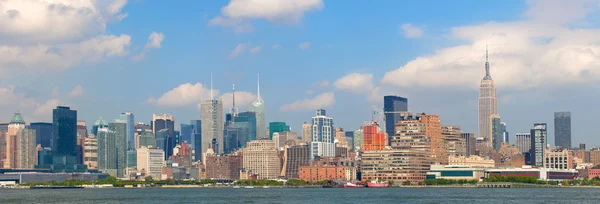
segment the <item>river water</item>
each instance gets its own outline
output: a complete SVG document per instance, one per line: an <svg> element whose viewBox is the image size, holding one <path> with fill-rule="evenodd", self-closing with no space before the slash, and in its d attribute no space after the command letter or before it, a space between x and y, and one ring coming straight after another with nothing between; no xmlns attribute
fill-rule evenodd
<svg viewBox="0 0 600 204"><path fill-rule="evenodd" d="M122 189L86 189L0 190L0 203L212 203L301 203L305 204L326 203L456 203L464 204L475 203L600 203L600 189L547 188L495 189L471 188L424 188L348 189L317 188L307 189L293 189L289 188L283 189L274 188L266 189L178 189L161 189L157 188L139 189Z"/></svg>

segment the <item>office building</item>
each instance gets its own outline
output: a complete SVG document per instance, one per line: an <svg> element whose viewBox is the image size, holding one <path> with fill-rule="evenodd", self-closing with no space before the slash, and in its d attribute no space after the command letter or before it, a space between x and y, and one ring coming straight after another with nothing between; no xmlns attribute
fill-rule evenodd
<svg viewBox="0 0 600 204"><path fill-rule="evenodd" d="M509 139L510 139L509 132L507 130L507 124L505 122L501 122L503 133L503 142L508 143L510 144Z"/></svg>
<svg viewBox="0 0 600 204"><path fill-rule="evenodd" d="M36 135L35 130L27 128L21 129L18 133L18 137L17 141L18 145L17 150L18 150L17 155L18 156L17 160L18 162L16 168L33 169L38 162L37 160L38 154L37 156L36 141Z"/></svg>
<svg viewBox="0 0 600 204"><path fill-rule="evenodd" d="M478 107L478 119L479 117L478 123L479 133L478 137L483 138L488 144L489 149L492 145L492 129L491 121L490 119L493 114L498 114L497 109L497 103L496 90L494 86L494 82L491 77L490 72L490 67L488 59L487 49L486 48L485 77L481 80L479 92Z"/></svg>
<svg viewBox="0 0 600 204"><path fill-rule="evenodd" d="M490 131L491 138L492 140L488 142L491 142L490 147L491 145L496 152L499 150L504 139L504 133L502 125L500 116L498 114L494 114L490 116L490 123L489 123L491 126Z"/></svg>
<svg viewBox="0 0 600 204"><path fill-rule="evenodd" d="M183 142L188 142L189 144L193 144L194 141L193 140L194 135L193 130L193 125L189 124L183 124L182 122L180 130L181 136L180 140L183 144Z"/></svg>
<svg viewBox="0 0 600 204"><path fill-rule="evenodd" d="M25 122L22 117L20 113L15 113L12 117L10 123L8 124L5 138L4 155L4 163L3 168L19 168L20 164L19 159L20 157L19 152L21 131L25 129Z"/></svg>
<svg viewBox="0 0 600 204"><path fill-rule="evenodd" d="M107 172L113 172L114 176L116 176L118 165L117 156L118 158L118 153L116 139L116 135L110 131L108 127L97 128L97 163L97 167L100 171Z"/></svg>
<svg viewBox="0 0 600 204"><path fill-rule="evenodd" d="M531 146L531 134L529 133L516 133L516 145L520 152L521 151L522 153L529 152L530 152Z"/></svg>
<svg viewBox="0 0 600 204"><path fill-rule="evenodd" d="M380 180L385 182L392 181L395 183L401 183L414 185L425 181L427 172L429 171L431 163L431 157L429 153L429 137L425 136L392 136L392 144L398 144L397 148L388 148L381 150L364 151L361 156L361 180L365 181L369 180L374 181Z"/></svg>
<svg viewBox="0 0 600 204"><path fill-rule="evenodd" d="M126 122L126 144L127 150L135 150L135 142L134 135L135 129L134 118L134 114L130 112L124 112L120 114L120 119Z"/></svg>
<svg viewBox="0 0 600 204"><path fill-rule="evenodd" d="M114 138L114 149L108 149L108 151L115 151L115 155L114 160L109 160L109 162L115 162L117 171L117 177L122 178L125 176L125 170L127 167L127 145L126 141L127 127L127 122L122 120L116 120L113 122L109 123L109 134L111 138Z"/></svg>
<svg viewBox="0 0 600 204"><path fill-rule="evenodd" d="M395 134L395 126L397 122L401 119L401 114L408 111L408 99L403 97L397 96L389 95L384 97L384 108L385 126L385 130L390 138Z"/></svg>
<svg viewBox="0 0 600 204"><path fill-rule="evenodd" d="M164 150L167 158L173 154L173 149L176 145L177 139L175 132L175 119L172 115L168 114L153 114L151 125L154 134L158 137L158 132L162 130L166 130L164 137L164 146L159 148Z"/></svg>
<svg viewBox="0 0 600 204"><path fill-rule="evenodd" d="M312 140L312 124L305 121L302 125L302 140L307 144L309 144Z"/></svg>
<svg viewBox="0 0 600 204"><path fill-rule="evenodd" d="M298 133L296 132L275 132L272 139L275 143L278 150L284 150L284 148L286 144L292 142L290 143L296 144L298 140Z"/></svg>
<svg viewBox="0 0 600 204"><path fill-rule="evenodd" d="M348 144L348 147L350 150L354 150L355 149L354 140L354 131L346 131L345 134L346 140Z"/></svg>
<svg viewBox="0 0 600 204"><path fill-rule="evenodd" d="M143 129L141 129L135 133L139 139L139 144L137 148L139 148L143 146L156 148L158 147L157 143L157 139L155 135L150 131Z"/></svg>
<svg viewBox="0 0 600 204"><path fill-rule="evenodd" d="M353 130L354 148L356 150L360 150L362 149L363 141L364 132L362 127L358 129L357 128L354 132Z"/></svg>
<svg viewBox="0 0 600 204"><path fill-rule="evenodd" d="M71 110L69 107L59 106L53 110L53 128L52 141L52 158L53 164L51 168L54 171L61 171L65 172L78 171L86 171L86 166L77 163L77 110Z"/></svg>
<svg viewBox="0 0 600 204"><path fill-rule="evenodd" d="M247 142L258 139L257 131L256 126L258 119L255 112L243 112L238 114L234 118L234 122L233 126L239 130L238 143L237 141L238 146L236 147L241 148L245 147Z"/></svg>
<svg viewBox="0 0 600 204"><path fill-rule="evenodd" d="M467 146L466 139L462 137L461 136L462 132L461 131L460 126L443 126L441 127L442 131L442 135L444 143L444 146L446 150L447 157L454 156L466 156L467 152Z"/></svg>
<svg viewBox="0 0 600 204"><path fill-rule="evenodd" d="M261 98L260 91L260 82L258 77L257 84L257 100L252 103L248 108L249 113L250 112L254 112L255 113L256 121L256 136L258 139L267 137L267 135L265 123L266 122L265 115L265 105L263 99Z"/></svg>
<svg viewBox="0 0 600 204"><path fill-rule="evenodd" d="M273 137L273 133L278 132L287 132L291 131L289 126L284 122L270 122L269 125L269 139L273 140L272 139Z"/></svg>
<svg viewBox="0 0 600 204"><path fill-rule="evenodd" d="M531 129L531 146L530 153L531 165L534 166L538 166L540 167L545 166L545 151L547 143L547 132L546 123L535 123L533 129Z"/></svg>
<svg viewBox="0 0 600 204"><path fill-rule="evenodd" d="M218 154L223 152L224 129L222 100L215 100L211 98L211 100L204 101L201 105L201 116L202 120L201 127L201 134L202 140L201 152L205 153L210 145L215 144L212 149Z"/></svg>
<svg viewBox="0 0 600 204"><path fill-rule="evenodd" d="M87 127L86 122L82 120L78 120L77 123L77 163L82 164L83 164L83 148L85 139L87 136Z"/></svg>
<svg viewBox="0 0 600 204"><path fill-rule="evenodd" d="M476 155L476 141L475 134L473 133L461 133L461 137L465 140L466 148L466 156Z"/></svg>
<svg viewBox="0 0 600 204"><path fill-rule="evenodd" d="M141 146L137 151L136 160L137 170L147 176L151 176L153 179L160 180L162 172L162 168L164 165L164 151L160 149L154 148L149 148L145 146Z"/></svg>
<svg viewBox="0 0 600 204"><path fill-rule="evenodd" d="M387 133L383 131L380 127L378 122L376 121L368 121L363 124L363 142L361 150L365 151L374 150L381 150L388 146L388 137Z"/></svg>
<svg viewBox="0 0 600 204"><path fill-rule="evenodd" d="M91 134L86 138L85 138L83 150L83 160L85 165L87 165L88 169L97 169L98 167L98 141L95 135Z"/></svg>
<svg viewBox="0 0 600 204"><path fill-rule="evenodd" d="M201 126L202 128L201 122L202 124L201 120L191 120L190 123L192 126L193 138L192 147L193 147L195 151L195 155L194 155L196 160L200 160L202 157L202 141L201 132L202 134Z"/></svg>
<svg viewBox="0 0 600 204"><path fill-rule="evenodd" d="M289 179L299 179L299 170L301 166L306 166L310 165L310 150L309 145L294 145L296 146L291 146L285 149L285 155L286 155L284 163L285 169L285 177Z"/></svg>
<svg viewBox="0 0 600 204"><path fill-rule="evenodd" d="M206 178L209 179L240 180L240 171L242 168L242 157L238 155L234 154L226 155L206 155Z"/></svg>
<svg viewBox="0 0 600 204"><path fill-rule="evenodd" d="M92 127L91 134L97 135L97 130L100 128L106 128L108 127L108 123L100 117L99 119L95 121L94 125Z"/></svg>
<svg viewBox="0 0 600 204"><path fill-rule="evenodd" d="M280 173L281 163L279 155L279 151L277 150L273 141L269 140L253 140L255 141L248 142L246 148L243 149L243 168L250 172L258 175L257 179L274 179L279 177Z"/></svg>
<svg viewBox="0 0 600 204"><path fill-rule="evenodd" d="M545 159L546 161L544 165L544 168L551 169L561 169L565 170L570 169L574 169L573 156L573 152L567 149L555 149L557 150L547 151L545 153Z"/></svg>
<svg viewBox="0 0 600 204"><path fill-rule="evenodd" d="M555 146L557 146L565 148L572 148L571 143L571 113L569 112L555 112L554 115L554 124L555 142Z"/></svg>
<svg viewBox="0 0 600 204"><path fill-rule="evenodd" d="M38 122L34 122L36 123L30 123L29 128L35 130L36 134L36 144L41 144L42 148L51 147L52 131L53 133L52 123Z"/></svg>
<svg viewBox="0 0 600 204"><path fill-rule="evenodd" d="M317 156L322 157L329 157L335 155L334 130L333 118L327 116L325 110L321 109L316 111L316 116L312 118L313 130L312 134L311 151L311 159L313 159Z"/></svg>

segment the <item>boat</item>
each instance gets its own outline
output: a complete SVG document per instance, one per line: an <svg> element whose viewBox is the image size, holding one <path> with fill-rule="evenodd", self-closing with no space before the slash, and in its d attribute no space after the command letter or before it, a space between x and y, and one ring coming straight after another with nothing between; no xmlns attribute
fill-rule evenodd
<svg viewBox="0 0 600 204"><path fill-rule="evenodd" d="M253 189L255 187L251 186L245 186L245 188L249 189Z"/></svg>
<svg viewBox="0 0 600 204"><path fill-rule="evenodd" d="M365 186L361 185L360 185L348 182L349 183L344 184L344 188L362 188Z"/></svg>
<svg viewBox="0 0 600 204"><path fill-rule="evenodd" d="M372 188L386 188L390 185L388 183L382 182L372 181L367 183L367 187Z"/></svg>

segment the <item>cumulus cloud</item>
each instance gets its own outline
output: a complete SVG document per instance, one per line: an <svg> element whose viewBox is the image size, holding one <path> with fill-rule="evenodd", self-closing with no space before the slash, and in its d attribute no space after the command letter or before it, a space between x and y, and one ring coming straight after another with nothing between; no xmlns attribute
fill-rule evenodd
<svg viewBox="0 0 600 204"><path fill-rule="evenodd" d="M304 50L308 49L311 45L311 43L307 41L306 42L300 43L298 46L299 48Z"/></svg>
<svg viewBox="0 0 600 204"><path fill-rule="evenodd" d="M249 21L256 19L264 19L272 22L288 24L296 24L300 22L305 13L312 11L323 9L324 5L323 0L232 0L225 7L221 8L221 15L210 20L208 25L215 26L233 27L235 32L249 32L253 30L253 28Z"/></svg>
<svg viewBox="0 0 600 204"><path fill-rule="evenodd" d="M253 54L257 54L261 52L262 48L262 46L257 46L255 47L250 49L250 53Z"/></svg>
<svg viewBox="0 0 600 204"><path fill-rule="evenodd" d="M80 85L78 85L74 87L73 90L70 91L68 95L70 96L68 97L75 97L82 96L84 94L84 90L82 86Z"/></svg>
<svg viewBox="0 0 600 204"><path fill-rule="evenodd" d="M314 110L330 106L334 104L335 102L334 93L332 92L327 92L316 96L313 98L298 100L293 102L289 104L283 105L279 110L284 112L305 111L310 110Z"/></svg>
<svg viewBox="0 0 600 204"><path fill-rule="evenodd" d="M372 81L373 75L371 74L351 73L340 78L333 83L334 87L338 89L358 93L370 91L373 89L373 85Z"/></svg>
<svg viewBox="0 0 600 204"><path fill-rule="evenodd" d="M229 57L229 59L233 59L246 52L248 45L248 43L239 43L230 54Z"/></svg>
<svg viewBox="0 0 600 204"><path fill-rule="evenodd" d="M543 86L555 86L585 83L593 83L600 79L600 29L588 28L580 28L564 24L572 24L586 14L598 10L600 2L583 1L528 1L531 7L525 13L527 19L511 22L490 22L477 25L455 27L450 34L452 38L464 43L459 45L438 50L432 55L417 58L396 69L386 73L381 82L401 87L433 87L477 89L479 81L485 74L484 66L486 45L489 45L489 57L491 68L491 76L497 86L507 89L528 89ZM548 12L559 8L566 8L565 12ZM556 18L564 18L565 21L556 21Z"/></svg>
<svg viewBox="0 0 600 204"><path fill-rule="evenodd" d="M152 32L149 36L149 40L145 47L148 48L152 49L155 48L161 48L162 41L165 39L163 38L165 38L163 33Z"/></svg>
<svg viewBox="0 0 600 204"><path fill-rule="evenodd" d="M61 102L58 98L58 94L53 93L49 99L40 99L29 96L25 93L21 92L13 86L0 86L0 115L9 116L18 111L20 111L23 116L26 120L26 122L45 121L51 121L52 111L55 107L61 104Z"/></svg>
<svg viewBox="0 0 600 204"><path fill-rule="evenodd" d="M50 120L52 117L52 113L53 109L60 105L62 103L57 99L50 99L45 102L41 104L37 104L33 112L33 116L36 118L48 118L45 120Z"/></svg>
<svg viewBox="0 0 600 204"><path fill-rule="evenodd" d="M422 37L424 32L422 28L414 26L410 24L405 24L401 25L402 34L407 38L420 38Z"/></svg>
<svg viewBox="0 0 600 204"><path fill-rule="evenodd" d="M210 88L205 87L203 84L199 83L192 84L190 83L185 83L167 92L162 95L157 99L153 98L149 98L147 102L160 106L183 106L193 104L197 104L204 100L210 99ZM217 95L219 91L213 90L213 95Z"/></svg>

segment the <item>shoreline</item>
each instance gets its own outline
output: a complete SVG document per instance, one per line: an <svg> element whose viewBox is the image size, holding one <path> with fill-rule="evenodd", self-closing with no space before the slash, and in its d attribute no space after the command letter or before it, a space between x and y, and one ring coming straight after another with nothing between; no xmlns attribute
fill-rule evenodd
<svg viewBox="0 0 600 204"><path fill-rule="evenodd" d="M256 189L287 188L324 188L321 186L212 186L190 185L162 185L164 186L144 187L111 187L105 186L101 187L75 186L71 188L63 186L48 186L31 188L28 186L24 186L8 187L0 188L0 190L30 190L49 189L53 190L70 189L146 189L144 188L151 189L201 189L205 188L216 189ZM456 188L491 188L489 187L483 187L476 185L438 185L434 186L392 186L387 188ZM529 185L515 184L519 187L507 187L510 188L568 188L591 189L596 189L600 188L600 186L558 186L536 185Z"/></svg>

